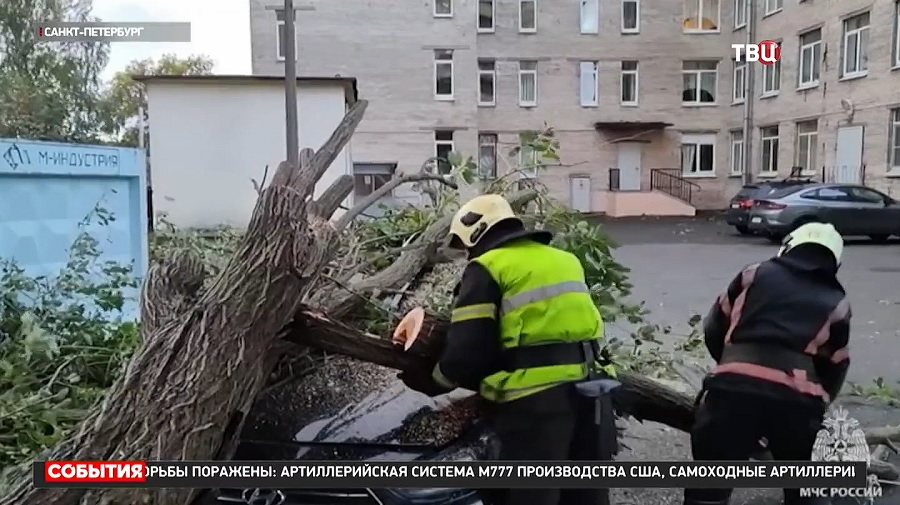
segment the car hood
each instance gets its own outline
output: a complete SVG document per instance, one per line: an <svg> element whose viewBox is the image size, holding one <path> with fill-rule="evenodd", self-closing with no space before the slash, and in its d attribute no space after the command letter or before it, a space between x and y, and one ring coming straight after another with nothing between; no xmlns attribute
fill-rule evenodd
<svg viewBox="0 0 900 505"><path fill-rule="evenodd" d="M239 450L243 459L308 459L312 460L335 459L414 459L435 454L473 430L476 419L477 400L471 392L460 390L434 398L408 389L401 381L393 380L378 385L362 384L350 395L345 387L335 387L318 396L318 401L295 412L292 416L296 432L292 440L288 440L268 431L245 430ZM280 403L292 401L290 397L282 397Z"/></svg>

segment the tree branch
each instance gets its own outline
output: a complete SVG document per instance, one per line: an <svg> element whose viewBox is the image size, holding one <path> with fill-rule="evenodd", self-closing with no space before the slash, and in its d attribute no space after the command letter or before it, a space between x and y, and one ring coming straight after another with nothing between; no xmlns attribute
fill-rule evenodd
<svg viewBox="0 0 900 505"><path fill-rule="evenodd" d="M454 182L447 180L444 176L426 173L417 173L393 178L388 182L361 201L339 218L334 227L339 231L344 230L354 219L380 199L387 195L400 185L407 183L427 181L432 180L437 181L454 189L458 189L458 187Z"/></svg>
<svg viewBox="0 0 900 505"><path fill-rule="evenodd" d="M314 203L312 211L316 216L329 220L354 189L354 178L350 175L342 175L332 183Z"/></svg>

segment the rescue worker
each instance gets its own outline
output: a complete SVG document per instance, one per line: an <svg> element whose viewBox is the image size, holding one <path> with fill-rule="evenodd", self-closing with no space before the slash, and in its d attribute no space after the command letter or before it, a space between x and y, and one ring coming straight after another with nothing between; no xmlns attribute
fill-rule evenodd
<svg viewBox="0 0 900 505"><path fill-rule="evenodd" d="M400 376L409 387L433 396L461 387L478 392L485 401L484 416L500 439L500 459L513 461L536 460L596 460L599 432L594 420L594 403L576 392L574 384L587 378L597 359L603 321L591 298L580 260L571 253L549 246L553 235L546 231L528 231L501 195L481 195L464 204L454 217L450 229L450 247L465 250L469 260L459 285L445 347L435 370L407 371ZM490 491L492 504L569 505L600 505L608 493L601 490L569 490L549 489L508 490Z"/></svg>
<svg viewBox="0 0 900 505"><path fill-rule="evenodd" d="M809 460L818 431L822 428L824 413L843 385L849 365L848 347L851 312L845 290L836 277L841 261L844 244L841 236L831 224L811 223L799 227L787 235L775 258L747 267L735 277L713 306L704 322L705 344L717 365L706 379L699 397L695 424L692 430L692 451L694 460L746 460L761 450L763 442L776 460ZM684 505L723 505L729 502L731 489L685 489ZM785 489L783 497L786 505L819 503L814 498L801 498L798 490Z"/></svg>

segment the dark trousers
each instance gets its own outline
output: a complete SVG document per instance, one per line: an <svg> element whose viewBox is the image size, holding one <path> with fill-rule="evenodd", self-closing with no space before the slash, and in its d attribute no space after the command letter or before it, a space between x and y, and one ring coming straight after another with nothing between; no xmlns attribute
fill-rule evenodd
<svg viewBox="0 0 900 505"><path fill-rule="evenodd" d="M553 388L512 402L492 404L487 408L487 419L498 436L501 444L500 459L511 461L541 460L554 461L596 461L599 434L594 421L594 403L578 395L570 384ZM607 505L608 490L590 489L506 489L486 491L490 505Z"/></svg>
<svg viewBox="0 0 900 505"><path fill-rule="evenodd" d="M764 438L768 441L767 446L775 460L809 461L817 432L821 429L825 409L812 406L809 402L781 400L758 394L719 390L709 390L697 411L695 424L691 433L691 443L693 459L699 461L744 461L760 451L759 441ZM726 504L731 497L732 489L684 489L685 505ZM784 493L785 505L810 505L818 502L813 498L800 498L798 489L785 489Z"/></svg>

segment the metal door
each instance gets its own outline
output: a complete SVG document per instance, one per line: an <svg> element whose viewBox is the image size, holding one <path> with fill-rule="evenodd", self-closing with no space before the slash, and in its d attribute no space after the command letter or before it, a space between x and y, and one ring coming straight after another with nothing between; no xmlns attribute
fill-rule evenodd
<svg viewBox="0 0 900 505"><path fill-rule="evenodd" d="M862 184L862 162L864 139L864 126L849 126L838 129L837 139L836 164L833 182L843 184Z"/></svg>
<svg viewBox="0 0 900 505"><path fill-rule="evenodd" d="M623 142L618 144L618 167L620 172L619 189L623 191L639 191L641 188L641 168L642 144L634 142Z"/></svg>
<svg viewBox="0 0 900 505"><path fill-rule="evenodd" d="M570 178L570 199L572 208L580 212L592 212L591 197L591 181L590 177L584 176L579 176Z"/></svg>

